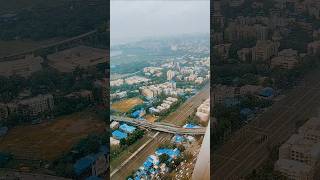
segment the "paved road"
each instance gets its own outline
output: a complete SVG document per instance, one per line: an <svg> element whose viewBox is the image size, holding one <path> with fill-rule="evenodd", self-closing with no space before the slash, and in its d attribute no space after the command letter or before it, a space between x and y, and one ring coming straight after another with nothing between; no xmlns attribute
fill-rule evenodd
<svg viewBox="0 0 320 180"><path fill-rule="evenodd" d="M317 113L317 109L320 104L320 71L316 71L309 74L304 80L302 85L290 91L286 97L280 101L275 103L269 110L247 125L234 134L233 137L220 148L213 153L211 176L214 180L239 179L249 173L254 169L260 166L268 156L270 147L281 144L293 134L298 126Z"/></svg>
<svg viewBox="0 0 320 180"><path fill-rule="evenodd" d="M143 120L137 120L133 118L124 117L118 116L112 116L109 118L115 121L123 122L134 125L134 126L143 127L157 131L174 134L194 135L204 135L206 130L206 127L192 128L187 128L177 127L177 126L166 123L157 122L151 123L147 121Z"/></svg>
<svg viewBox="0 0 320 180"><path fill-rule="evenodd" d="M134 171L136 171L143 163L146 160L147 156L154 153L159 144L168 141L172 138L171 134L164 133L160 133L155 139L142 150L116 173L110 178L113 180L122 180L124 179ZM182 120L186 120L188 116L192 114L197 107L207 98L210 96L210 85L208 84L197 94L189 99L183 104L174 112L169 115L165 120L163 121L168 123L173 124L178 121L181 122Z"/></svg>

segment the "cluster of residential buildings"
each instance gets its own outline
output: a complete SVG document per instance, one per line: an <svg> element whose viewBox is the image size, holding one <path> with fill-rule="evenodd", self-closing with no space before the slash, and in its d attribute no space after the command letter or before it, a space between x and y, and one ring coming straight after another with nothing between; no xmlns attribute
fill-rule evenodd
<svg viewBox="0 0 320 180"><path fill-rule="evenodd" d="M79 46L47 55L48 65L53 68L61 72L71 72L78 67L87 69L95 66L101 63L106 63L107 54L105 50L84 46ZM30 93L24 93L15 99L8 103L1 103L0 110L0 121L7 120L10 114L15 113L21 114L25 117L35 117L52 112L54 107L54 99L52 94L42 94L32 97ZM42 64L44 61L42 57L38 56L36 57L31 54L5 60L0 62L0 76L10 77L11 76L21 76L27 78L36 72L42 70ZM83 97L90 101L94 99L91 91L80 90L82 91L72 93L65 95L65 98L76 98ZM104 101L107 101L107 93L105 84L102 79L101 82L96 81L96 85L100 85L103 89L101 95Z"/></svg>
<svg viewBox="0 0 320 180"><path fill-rule="evenodd" d="M0 121L6 121L10 115L10 114L17 113L21 114L24 117L36 117L45 113L50 113L53 111L54 105L54 99L52 95L50 94L46 94L44 95L38 95L38 96L21 99L17 99L9 103L1 103L0 106Z"/></svg>
<svg viewBox="0 0 320 180"><path fill-rule="evenodd" d="M280 172L289 179L293 179L297 180L304 179L306 180L317 179L319 176L318 170L319 172L320 152L320 117L313 117L306 122L303 126L299 128L298 133L291 136L279 149L279 160L275 164L275 170Z"/></svg>
<svg viewBox="0 0 320 180"><path fill-rule="evenodd" d="M235 4L233 1L214 1L215 5L213 18L214 26L216 30L214 33L214 53L225 59L229 58L231 45L237 41L250 41L257 40L256 46L242 48L237 51L238 59L245 62L263 62L267 64L272 68L279 67L285 69L291 69L297 66L303 59L305 53L298 53L297 49L279 49L281 40L290 34L289 26L295 24L303 29L313 37L313 42L309 42L307 46L307 54L312 55L319 53L320 45L319 41L320 34L318 29L314 30L311 22L307 22L298 16L307 14L312 17L319 18L319 12L318 8L320 5L319 1L309 0L277 0L274 6L270 11L270 15L266 16L257 16L253 17L245 16L239 16L234 18L226 19L221 12L221 4L224 3L224 5L229 4L230 8L242 5L244 1L237 0ZM289 7L293 8L294 14L281 13L282 10ZM254 1L251 5L255 4L263 7L263 3L256 1Z"/></svg>
<svg viewBox="0 0 320 180"><path fill-rule="evenodd" d="M134 76L127 78L123 81L127 84L130 85L137 84L150 81L150 79L144 77L138 76Z"/></svg>
<svg viewBox="0 0 320 180"><path fill-rule="evenodd" d="M177 88L176 89L176 84L174 81L171 81L163 83L146 86L143 86L139 88L142 95L148 98L153 98L158 96L162 94L160 93L164 93L165 95L172 96L176 96L181 93L183 93L183 89Z"/></svg>
<svg viewBox="0 0 320 180"><path fill-rule="evenodd" d="M111 100L114 99L121 99L127 97L127 91L120 91L122 92L118 92L110 94L110 98Z"/></svg>
<svg viewBox="0 0 320 180"><path fill-rule="evenodd" d="M10 114L18 114L25 118L35 119L44 116L49 116L53 113L55 104L54 101L54 96L51 94L40 94L36 96L32 96L31 97L30 92L26 91L25 93L21 93L21 95L17 98L13 100L8 103L0 103L0 121L5 121L9 119ZM88 90L79 90L81 91L77 91L61 96L62 98L71 99L80 99L85 100L88 102L93 102L94 98L92 92Z"/></svg>
<svg viewBox="0 0 320 180"><path fill-rule="evenodd" d="M110 84L111 88L113 86L120 86L124 84L126 84L130 85L142 83L150 81L150 79L140 76L133 76L123 79L119 79L111 81L110 80Z"/></svg>
<svg viewBox="0 0 320 180"><path fill-rule="evenodd" d="M193 82L197 84L202 84L206 79L207 81L210 77L210 68L209 70L210 64L210 59L208 58L203 58L203 59L190 62L181 62L182 66L179 65L179 62L174 63L172 62L167 66L171 67L167 72L167 80L175 80L182 81Z"/></svg>
<svg viewBox="0 0 320 180"><path fill-rule="evenodd" d="M235 100L240 97L243 96L248 95L252 95L260 98L269 99L273 98L276 94L275 90L273 88L269 87L263 87L259 85L244 85L240 87L229 86L225 85L219 85L221 84L217 85L213 88L213 92L214 102L219 104L223 104L226 102L231 102L228 100Z"/></svg>
<svg viewBox="0 0 320 180"><path fill-rule="evenodd" d="M178 100L177 98L172 97L168 97L161 103L162 104L156 107L153 107L149 108L149 112L152 114L156 114L161 113L166 111L175 104Z"/></svg>
<svg viewBox="0 0 320 180"><path fill-rule="evenodd" d="M295 12L299 14L303 14L305 13L312 17L317 18L315 19L320 19L320 14L319 10L320 6L320 2L319 1L311 0L306 0L302 1L296 0L276 0L276 7L278 7L280 9L284 9L289 7L293 8Z"/></svg>

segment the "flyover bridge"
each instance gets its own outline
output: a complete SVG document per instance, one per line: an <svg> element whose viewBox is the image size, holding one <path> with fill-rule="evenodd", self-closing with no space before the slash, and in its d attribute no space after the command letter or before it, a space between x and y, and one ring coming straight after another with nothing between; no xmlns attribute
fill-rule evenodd
<svg viewBox="0 0 320 180"><path fill-rule="evenodd" d="M54 48L55 52L58 51L59 48L64 49L65 49L68 47L72 47L72 45L77 44L75 45L81 44L83 40L87 39L96 33L97 33L97 30L92 30L92 31L73 37L60 41L51 43L46 45L44 45L31 49L27 50L17 53L11 55L7 55L2 57L0 57L0 62L6 61L10 61L18 59L22 59L25 58L26 55L39 54L40 51L47 51Z"/></svg>
<svg viewBox="0 0 320 180"><path fill-rule="evenodd" d="M157 122L153 123L148 122L144 120L139 120L127 117L113 116L112 117L111 115L110 120L118 121L119 122L123 122L137 126L151 129L162 132L174 134L194 135L201 135L205 134L206 130L206 127L192 128L183 128L172 124L166 123Z"/></svg>

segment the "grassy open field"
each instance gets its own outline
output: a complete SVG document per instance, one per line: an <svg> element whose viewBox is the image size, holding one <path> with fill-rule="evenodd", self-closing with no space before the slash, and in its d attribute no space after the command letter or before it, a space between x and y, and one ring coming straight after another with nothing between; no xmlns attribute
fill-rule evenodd
<svg viewBox="0 0 320 180"><path fill-rule="evenodd" d="M147 114L147 116L146 114L144 118L149 122L152 123L156 121L157 119L157 117L153 115Z"/></svg>
<svg viewBox="0 0 320 180"><path fill-rule="evenodd" d="M11 129L6 136L0 139L0 151L9 152L14 154L15 156L23 158L32 159L53 160L58 157L63 153L68 151L75 144L81 139L85 137L89 134L94 132L98 133L102 133L106 126L104 122L98 119L93 113L85 111L86 112L74 113L74 114L58 118L56 120L35 125L20 126L15 128Z"/></svg>
<svg viewBox="0 0 320 180"><path fill-rule="evenodd" d="M111 105L111 109L112 109L119 112L127 112L131 109L137 105L142 104L143 102L143 100L139 98L131 98L127 99L116 102Z"/></svg>

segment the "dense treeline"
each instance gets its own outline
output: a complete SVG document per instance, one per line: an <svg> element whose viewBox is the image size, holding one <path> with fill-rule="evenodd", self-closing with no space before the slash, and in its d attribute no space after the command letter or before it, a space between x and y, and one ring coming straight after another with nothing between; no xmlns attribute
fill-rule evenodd
<svg viewBox="0 0 320 180"><path fill-rule="evenodd" d="M23 39L40 40L57 37L72 37L99 28L103 22L108 22L109 16L107 12L109 5L108 1L100 0L90 2L83 0L78 1L69 1L55 8L49 7L43 4L40 4L30 9L25 9L18 13L14 20L0 22L1 29L0 30L0 39L4 40Z"/></svg>

